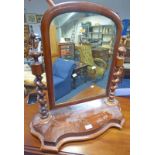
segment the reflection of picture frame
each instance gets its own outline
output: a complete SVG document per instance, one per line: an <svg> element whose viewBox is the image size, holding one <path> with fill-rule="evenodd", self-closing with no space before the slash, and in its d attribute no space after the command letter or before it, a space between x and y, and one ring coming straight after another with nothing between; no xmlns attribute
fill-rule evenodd
<svg viewBox="0 0 155 155"><path fill-rule="evenodd" d="M41 22L43 15L36 15L36 19L37 23L41 23Z"/></svg>
<svg viewBox="0 0 155 155"><path fill-rule="evenodd" d="M32 24L33 24L37 23L36 16L35 14L26 14L26 22Z"/></svg>

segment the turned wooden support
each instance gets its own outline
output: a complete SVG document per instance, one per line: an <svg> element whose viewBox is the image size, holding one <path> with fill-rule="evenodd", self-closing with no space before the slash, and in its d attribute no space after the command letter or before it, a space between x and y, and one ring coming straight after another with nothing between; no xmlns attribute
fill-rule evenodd
<svg viewBox="0 0 155 155"><path fill-rule="evenodd" d="M46 0L47 4L48 2L49 8L51 6L55 6L55 4L53 0Z"/></svg>
<svg viewBox="0 0 155 155"><path fill-rule="evenodd" d="M115 91L117 87L117 85L120 79L120 77L123 71L123 66L126 52L126 48L124 46L120 46L118 49L118 54L116 60L114 71L112 80L110 88L109 99L107 100L111 103L114 103L115 101Z"/></svg>
<svg viewBox="0 0 155 155"><path fill-rule="evenodd" d="M34 81L36 86L37 100L40 105L40 115L41 119L44 119L48 117L49 115L47 104L46 100L44 99L45 93L43 91L44 87L45 87L43 83L42 82L42 78L41 74L45 71L43 71L43 67L41 63L39 63L38 59L39 55L40 57L42 53L33 51L32 52L31 50L29 55L34 58L34 62L35 61L31 66L32 72L32 74L36 76L35 80Z"/></svg>

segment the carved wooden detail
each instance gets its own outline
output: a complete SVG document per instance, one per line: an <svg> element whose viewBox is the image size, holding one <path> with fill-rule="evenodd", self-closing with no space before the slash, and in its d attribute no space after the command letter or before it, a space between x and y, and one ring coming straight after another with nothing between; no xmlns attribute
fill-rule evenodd
<svg viewBox="0 0 155 155"><path fill-rule="evenodd" d="M73 105L56 109L51 110L50 113L51 118L46 121L40 122L40 117L37 113L34 117L30 125L31 131L31 133L39 138L41 142L41 150L46 151L58 152L63 144L72 141L81 141L90 139L94 138L98 136L111 127L113 127L122 128L123 122L124 124L124 119L120 111L120 109L119 105L117 105L111 106L107 104L107 98L103 98L105 99L99 99L75 105Z"/></svg>
<svg viewBox="0 0 155 155"><path fill-rule="evenodd" d="M41 57L41 52L30 51L30 54L29 55L34 58L34 62L31 66L32 72L32 74L36 76L35 80L34 81L36 85L37 100L40 105L40 118L43 119L47 118L49 115L47 104L47 103L44 98L45 94L43 91L44 87L45 87L43 83L42 82L42 78L41 74L43 73L43 67L41 63L39 63L38 58L40 55Z"/></svg>
<svg viewBox="0 0 155 155"><path fill-rule="evenodd" d="M123 117L119 106L119 102L115 98L114 93L121 74L123 69L124 56L126 49L122 46L118 48L121 36L121 30L122 30L120 18L111 10L97 4L88 2L80 2L62 3L57 5L53 5L51 0L47 2L53 7L51 7L47 10L43 17L41 26L43 46L45 62L45 66L47 78L48 92L48 103L51 111L48 110L47 103L44 99L45 95L43 91L43 86L41 74L43 73L42 63L41 65L38 61L38 57L42 54L31 50L30 54L34 59L34 63L32 66L32 73L36 76L35 80L38 103L40 104L40 113L35 115L32 120L30 126L32 134L39 138L41 142L41 150L46 151L51 151L58 152L61 146L65 143L72 141L79 141L91 139L97 137L111 127L116 127L121 128L124 122L124 118ZM103 15L112 19L116 25L117 29L116 42L114 48L114 53L110 76L108 83L108 93L109 95L96 98L94 100L90 99L89 101L85 99L81 103L72 101L62 107L55 106L53 87L52 65L50 53L50 48L49 27L51 20L56 16L62 13L67 12L76 12L74 11L94 12Z"/></svg>
<svg viewBox="0 0 155 155"><path fill-rule="evenodd" d="M117 85L119 81L121 75L123 71L123 66L125 58L126 50L124 46L120 46L118 49L118 54L116 58L116 62L115 64L113 76L110 88L109 98L108 100L108 104L114 104L116 103L115 98L115 91L117 87Z"/></svg>
<svg viewBox="0 0 155 155"><path fill-rule="evenodd" d="M55 6L55 2L54 4L53 0L46 0L49 6L49 7L54 6Z"/></svg>

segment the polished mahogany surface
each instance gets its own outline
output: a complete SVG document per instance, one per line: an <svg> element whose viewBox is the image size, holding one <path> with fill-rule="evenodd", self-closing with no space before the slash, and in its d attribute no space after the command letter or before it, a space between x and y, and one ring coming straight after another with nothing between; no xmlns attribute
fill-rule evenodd
<svg viewBox="0 0 155 155"><path fill-rule="evenodd" d="M117 155L115 154L124 155L129 155L130 149L130 109L129 98L116 98L120 101L123 115L125 119L125 123L122 129L121 130L113 128L112 128L97 138L92 140L88 140L83 142L71 142L62 146L59 154L67 154L71 153L76 154L100 155ZM37 104L32 105L28 105L26 102L27 98L25 98L25 111L24 130L25 128L24 136L25 152L30 153L42 154L46 154L47 153L42 153L42 151L40 151L40 142L38 139L31 135L29 126L31 121L33 117L38 111L39 108Z"/></svg>
<svg viewBox="0 0 155 155"><path fill-rule="evenodd" d="M118 48L122 30L121 21L117 14L111 10L99 5L94 3L84 2L73 2L69 3L63 3L56 5L51 6L46 12L43 17L41 26L43 47L45 63L45 69L47 77L48 97L46 101L43 86L41 74L42 74L42 65L38 61L38 56L37 59L35 54L30 55L34 58L35 62L32 66L32 73L36 76L35 81L36 87L36 91L38 96L37 100L40 105L38 109L40 116L37 111L30 110L25 108L28 115L24 117L30 117L30 111L34 112L29 119L29 122L26 123L27 129L32 134L40 140L39 144L41 144L41 151L47 151L56 152L61 155L64 148L66 142L80 141L95 138L100 135L108 129L112 127L122 128L122 126L124 123L124 118L121 112L119 103L123 102L116 100L114 93L122 71L124 59L124 54L126 50L122 47ZM108 17L115 23L117 31L116 34L113 53L113 58L111 64L107 87L107 92L105 96L104 94L86 99L85 98L79 101L71 101L66 104L55 105L53 86L52 65L50 49L49 27L52 20L58 15L69 12L76 12L74 11L85 12L90 12L97 13L104 16ZM103 151L99 154L106 152L101 145L97 147L92 147L95 145L90 145L86 150L91 152L85 152L71 151L74 150L70 148L68 152L87 154L98 154L99 148ZM29 150L38 151L40 153L38 149L38 145L34 146L26 144L25 149L27 153ZM113 152L113 147L112 147L111 143L115 143L115 140L111 140L110 144L111 148L108 149ZM36 106L32 104L31 109ZM119 139L116 143L120 144ZM118 147L114 152L116 154ZM84 103L84 107L80 106ZM124 143L124 139L120 141ZM122 154L127 154L126 151ZM95 106L94 108L90 106ZM105 142L103 138L103 143ZM30 143L33 144L31 140Z"/></svg>

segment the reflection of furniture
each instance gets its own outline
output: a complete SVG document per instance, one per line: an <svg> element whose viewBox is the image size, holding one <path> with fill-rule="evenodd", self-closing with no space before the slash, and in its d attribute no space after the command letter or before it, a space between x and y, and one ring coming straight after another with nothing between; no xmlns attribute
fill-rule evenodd
<svg viewBox="0 0 155 155"><path fill-rule="evenodd" d="M68 59L72 59L73 61L74 57L74 50L75 46L74 43L59 43L59 46L58 44L61 58Z"/></svg>
<svg viewBox="0 0 155 155"><path fill-rule="evenodd" d="M109 155L116 155L116 151L118 155L129 155L130 153L130 140L129 142L130 136L130 100L129 98L121 97L117 97L118 100L119 98L121 108L124 116L125 118L125 123L123 127L123 130L116 130L115 128L111 128L109 133L107 134L103 134L96 138L92 140L80 142L71 142L62 146L60 150L59 155L72 155L83 154L88 155L93 153L99 155L104 155L105 153ZM38 104L29 105L26 103L27 99L27 97L25 98L24 111L24 153L25 155L36 154L45 155L49 155L49 153L42 152L40 149L40 141L30 133L29 125L30 125L31 120L38 111ZM105 148L103 149L100 148Z"/></svg>
<svg viewBox="0 0 155 155"><path fill-rule="evenodd" d="M80 45L76 48L79 50L80 54L80 61L83 63L88 65L87 69L88 67L88 70L87 71L90 76L91 73L91 75L95 73L95 76L98 77L102 77L105 71L107 64L105 61L99 58L93 59L91 46L87 44L83 45ZM96 65L100 63L101 64L100 66ZM102 64L102 68L101 66Z"/></svg>
<svg viewBox="0 0 155 155"><path fill-rule="evenodd" d="M98 58L102 59L106 62L108 63L109 57L109 49L105 48L95 48L93 49L92 50L92 54L94 58Z"/></svg>
<svg viewBox="0 0 155 155"><path fill-rule="evenodd" d="M65 60L61 58L57 58L54 63L53 66L53 80L54 86L55 100L56 100L62 97L71 91L72 87L72 80L71 75L72 77L73 69L75 68L75 64L74 61L70 60Z"/></svg>
<svg viewBox="0 0 155 155"><path fill-rule="evenodd" d="M115 37L109 36L111 37L104 38L104 41L102 45L102 48L108 49L110 54L112 54L113 50L114 38Z"/></svg>
<svg viewBox="0 0 155 155"><path fill-rule="evenodd" d="M76 67L74 68L72 76L73 80L73 88L77 87L76 86L76 81L77 77L82 77L83 76L85 80L86 83L87 77L87 69L88 65L81 63L76 63Z"/></svg>

